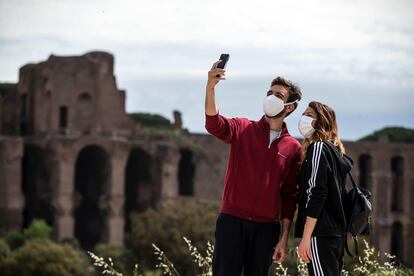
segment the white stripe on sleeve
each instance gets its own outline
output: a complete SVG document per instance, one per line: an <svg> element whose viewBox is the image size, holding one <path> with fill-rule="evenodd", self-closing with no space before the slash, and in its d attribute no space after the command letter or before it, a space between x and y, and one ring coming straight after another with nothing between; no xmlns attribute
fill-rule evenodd
<svg viewBox="0 0 414 276"><path fill-rule="evenodd" d="M323 142L316 142L313 149L312 158L312 170L311 175L308 182L309 186L309 187L306 191L306 192L308 194L307 201L305 206L306 208L309 202L309 201L312 194L312 189L315 185L316 178L319 166L320 157L322 152Z"/></svg>

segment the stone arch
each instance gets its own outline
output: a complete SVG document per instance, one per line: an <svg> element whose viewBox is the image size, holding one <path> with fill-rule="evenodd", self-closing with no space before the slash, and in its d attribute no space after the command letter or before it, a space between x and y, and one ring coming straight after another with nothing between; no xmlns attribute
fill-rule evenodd
<svg viewBox="0 0 414 276"><path fill-rule="evenodd" d="M107 216L107 204L106 204L111 174L111 167L110 156L101 146L95 145L87 145L78 154L75 164L75 197L76 199L74 217L75 215L75 237L79 240L81 247L88 250L92 250L97 243L106 242Z"/></svg>
<svg viewBox="0 0 414 276"><path fill-rule="evenodd" d="M392 191L391 196L391 211L396 212L402 212L404 208L403 209L404 199L404 159L400 156L394 156L391 160L391 172L392 176L391 183L391 187Z"/></svg>
<svg viewBox="0 0 414 276"><path fill-rule="evenodd" d="M359 186L371 190L372 188L372 163L372 159L371 155L367 154L361 154L358 159L359 177Z"/></svg>
<svg viewBox="0 0 414 276"><path fill-rule="evenodd" d="M193 159L195 154L189 149L184 148L180 150L181 157L179 163L178 173L179 191L179 195L188 196L194 196L194 181L195 171L196 167Z"/></svg>
<svg viewBox="0 0 414 276"><path fill-rule="evenodd" d="M399 261L403 261L404 239L404 232L403 225L401 222L397 221L395 222L394 222L392 226L391 237L391 254L396 256Z"/></svg>
<svg viewBox="0 0 414 276"><path fill-rule="evenodd" d="M23 228L27 227L33 219L37 218L45 220L47 224L53 226L55 218L55 209L52 204L53 188L51 181L51 175L49 163L49 156L47 150L35 145L24 145L24 154L22 160L22 167L21 174L22 182L22 189L24 197L23 220Z"/></svg>
<svg viewBox="0 0 414 276"><path fill-rule="evenodd" d="M125 200L124 208L125 222L125 230L129 232L131 225L130 216L133 211L143 211L149 207L155 205L155 201L153 189L154 178L152 173L154 164L154 161L151 155L140 147L134 147L130 152L128 157L127 164L125 168L125 184L124 188Z"/></svg>
<svg viewBox="0 0 414 276"><path fill-rule="evenodd" d="M91 131L93 124L93 114L94 116L93 100L92 96L88 93L87 92L83 92L78 96L76 104L76 125L80 130L83 134L89 134Z"/></svg>

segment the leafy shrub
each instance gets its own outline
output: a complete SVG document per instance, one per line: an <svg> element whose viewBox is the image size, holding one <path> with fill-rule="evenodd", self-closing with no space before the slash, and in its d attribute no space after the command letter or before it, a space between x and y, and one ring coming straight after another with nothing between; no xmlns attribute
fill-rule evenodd
<svg viewBox="0 0 414 276"><path fill-rule="evenodd" d="M188 246L182 238L184 236L189 238L195 246L203 251L207 249L206 245L208 241L214 241L215 222L218 210L218 204L214 202L201 201L191 198L184 198L176 201L163 203L157 211L150 209L143 213L135 213L131 216L132 228L131 233L127 233L127 245L131 247L141 266L147 269L156 267L157 261L152 244L159 246L170 258L177 268L184 275L197 275L201 273L200 269L194 267L191 257L188 253Z"/></svg>
<svg viewBox="0 0 414 276"><path fill-rule="evenodd" d="M7 243L4 239L0 239L0 259L4 257L7 257L9 255L10 251L10 249Z"/></svg>
<svg viewBox="0 0 414 276"><path fill-rule="evenodd" d="M60 245L45 239L34 239L28 241L22 246L11 253L8 257L0 259L0 270L3 276L13 276L17 275L22 276L28 275L45 276L75 276L92 275L85 257L81 252L77 251L68 245Z"/></svg>
<svg viewBox="0 0 414 276"><path fill-rule="evenodd" d="M47 225L45 221L40 219L34 219L31 223L29 227L25 229L23 233L26 240L37 239L49 239L52 231L51 227Z"/></svg>
<svg viewBox="0 0 414 276"><path fill-rule="evenodd" d="M37 239L49 239L52 231L51 227L47 225L45 221L40 219L36 219L32 221L29 227L23 230L23 233L19 231L10 231L4 239L7 244L9 249L13 251L24 245L26 240Z"/></svg>
<svg viewBox="0 0 414 276"><path fill-rule="evenodd" d="M10 250L14 250L20 247L24 244L25 240L23 233L16 231L11 231L6 235L5 240L8 245L10 249Z"/></svg>

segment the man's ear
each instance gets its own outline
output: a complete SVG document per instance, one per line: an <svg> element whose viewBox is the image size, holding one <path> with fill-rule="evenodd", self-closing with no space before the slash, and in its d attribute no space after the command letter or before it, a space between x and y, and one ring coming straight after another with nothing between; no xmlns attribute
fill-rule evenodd
<svg viewBox="0 0 414 276"><path fill-rule="evenodd" d="M287 109L288 113L293 112L295 109L295 105L293 104L291 104L287 106Z"/></svg>

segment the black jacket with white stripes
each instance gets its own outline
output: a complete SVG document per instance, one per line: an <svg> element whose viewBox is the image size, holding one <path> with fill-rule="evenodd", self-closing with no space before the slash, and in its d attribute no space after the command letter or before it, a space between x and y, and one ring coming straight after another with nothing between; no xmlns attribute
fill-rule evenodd
<svg viewBox="0 0 414 276"><path fill-rule="evenodd" d="M295 237L302 237L305 222L307 216L318 219L312 235L313 236L340 236L344 235L346 225L344 212L342 203L342 199L345 192L345 181L347 174L352 169L352 160L345 155L342 156L338 150L331 142L325 141L319 141L309 145L305 158L302 164L298 179L298 183L300 196L295 231Z"/></svg>

